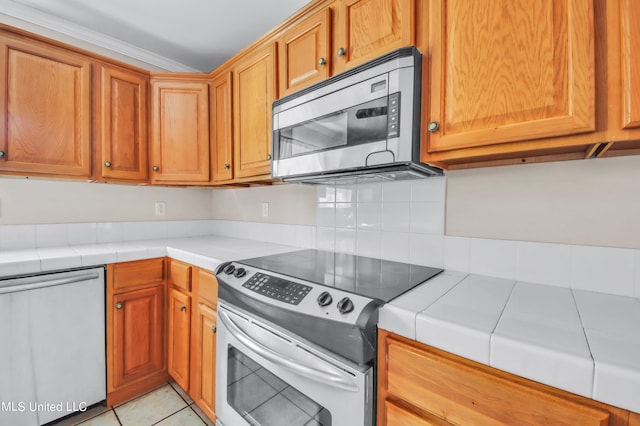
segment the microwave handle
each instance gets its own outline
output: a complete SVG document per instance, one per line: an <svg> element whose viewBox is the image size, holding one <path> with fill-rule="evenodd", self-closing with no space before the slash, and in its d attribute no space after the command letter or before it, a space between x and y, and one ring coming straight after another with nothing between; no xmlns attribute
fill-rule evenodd
<svg viewBox="0 0 640 426"><path fill-rule="evenodd" d="M247 334L239 327L235 323L224 310L218 310L218 316L223 326L228 330L230 334L256 353L277 365L293 371L300 375L321 383L330 385L353 392L359 392L358 386L351 381L340 375L307 367L291 360L283 355L278 353L259 342Z"/></svg>

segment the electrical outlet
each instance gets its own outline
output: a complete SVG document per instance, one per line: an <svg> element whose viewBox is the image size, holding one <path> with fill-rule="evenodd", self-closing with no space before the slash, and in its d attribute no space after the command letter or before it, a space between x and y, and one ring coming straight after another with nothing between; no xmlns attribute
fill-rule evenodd
<svg viewBox="0 0 640 426"><path fill-rule="evenodd" d="M269 215L269 203L267 202L263 202L262 205L262 217L268 217Z"/></svg>
<svg viewBox="0 0 640 426"><path fill-rule="evenodd" d="M166 202L165 202L157 201L159 202L155 202L155 216L159 216L162 217L166 216Z"/></svg>

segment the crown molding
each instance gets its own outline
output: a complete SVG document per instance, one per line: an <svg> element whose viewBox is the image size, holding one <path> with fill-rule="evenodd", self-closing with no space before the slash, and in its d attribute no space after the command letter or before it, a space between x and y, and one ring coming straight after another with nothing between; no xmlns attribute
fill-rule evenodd
<svg viewBox="0 0 640 426"><path fill-rule="evenodd" d="M202 72L184 64L135 46L131 44L97 32L83 26L42 12L34 8L16 3L12 1L1 1L0 6L0 13L56 32L108 50L169 71L178 72Z"/></svg>

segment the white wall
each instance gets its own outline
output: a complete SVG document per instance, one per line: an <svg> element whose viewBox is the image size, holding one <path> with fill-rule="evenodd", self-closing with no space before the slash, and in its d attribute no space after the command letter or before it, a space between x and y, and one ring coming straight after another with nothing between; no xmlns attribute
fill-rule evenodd
<svg viewBox="0 0 640 426"><path fill-rule="evenodd" d="M453 171L447 173L446 235L512 240L534 241L633 248L640 248L640 156L522 165Z"/></svg>
<svg viewBox="0 0 640 426"><path fill-rule="evenodd" d="M76 181L50 180L27 178L0 177L0 225L69 223L86 222L162 221L211 219L211 190L195 188L175 188L95 183ZM155 201L166 201L166 217L155 217Z"/></svg>
<svg viewBox="0 0 640 426"><path fill-rule="evenodd" d="M212 214L214 219L250 222L316 226L316 190L314 186L293 184L278 185L231 189L216 189L213 193L213 210ZM262 206L264 202L269 203L269 212L267 217L262 216Z"/></svg>

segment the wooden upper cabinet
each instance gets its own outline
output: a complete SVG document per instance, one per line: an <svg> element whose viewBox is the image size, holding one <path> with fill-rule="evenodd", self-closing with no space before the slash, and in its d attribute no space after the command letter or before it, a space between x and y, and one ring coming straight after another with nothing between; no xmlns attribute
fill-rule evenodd
<svg viewBox="0 0 640 426"><path fill-rule="evenodd" d="M621 35L622 47L621 51L622 67L622 74L621 78L622 88L622 127L627 129L640 127L640 27L637 22L640 22L640 2L633 0L620 0L620 6L619 11L621 19Z"/></svg>
<svg viewBox="0 0 640 426"><path fill-rule="evenodd" d="M428 139L428 151L433 152L581 133L595 130L594 5L589 1L553 0L483 0L470 2L461 0L428 0L430 59L430 85L423 88L423 96L430 96L428 118L423 125L423 137ZM427 133L428 122L438 129L432 133Z"/></svg>
<svg viewBox="0 0 640 426"><path fill-rule="evenodd" d="M9 171L30 174L58 175L72 177L89 177L91 172L91 62L89 58L55 46L0 31L0 152L0 171Z"/></svg>
<svg viewBox="0 0 640 426"><path fill-rule="evenodd" d="M212 181L215 183L224 183L232 181L234 177L233 170L234 159L233 156L233 104L232 100L233 94L232 89L233 73L230 71L224 71L214 76L211 85L211 144L212 158L211 162L212 172Z"/></svg>
<svg viewBox="0 0 640 426"><path fill-rule="evenodd" d="M234 71L234 138L235 154L234 163L236 179L270 174L271 168L272 112L272 103L275 99L276 89L276 44L272 43L256 49L248 56L242 58L236 63Z"/></svg>
<svg viewBox="0 0 640 426"><path fill-rule="evenodd" d="M280 97L291 93L327 78L330 74L331 18L331 8L325 8L297 24L283 33L278 40L279 56L279 63Z"/></svg>
<svg viewBox="0 0 640 426"><path fill-rule="evenodd" d="M189 77L176 77L151 78L152 98L151 124L152 128L151 149L152 183L206 183L210 181L209 170L210 153L209 148L209 86L207 81Z"/></svg>
<svg viewBox="0 0 640 426"><path fill-rule="evenodd" d="M398 48L415 44L415 0L340 0L337 4L338 22L333 45L334 63L334 72L339 72L377 57Z"/></svg>
<svg viewBox="0 0 640 426"><path fill-rule="evenodd" d="M95 137L99 137L100 155L98 159L99 179L121 179L133 181L148 181L148 136L147 132L148 122L147 106L148 102L148 76L140 73L106 65L102 65L99 71L99 94L96 107L96 120L98 124Z"/></svg>

